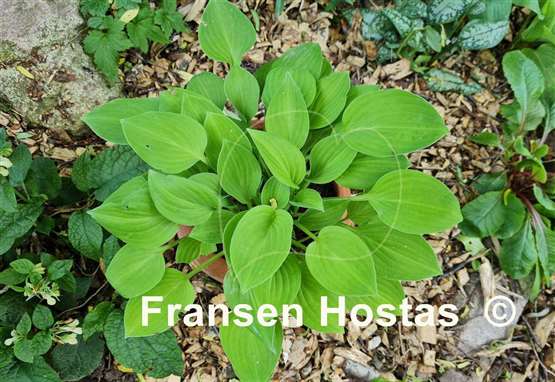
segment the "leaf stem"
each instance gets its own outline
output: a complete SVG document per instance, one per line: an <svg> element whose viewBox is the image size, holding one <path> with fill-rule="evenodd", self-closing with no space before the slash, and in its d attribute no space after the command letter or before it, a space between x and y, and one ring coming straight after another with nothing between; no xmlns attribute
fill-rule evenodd
<svg viewBox="0 0 555 382"><path fill-rule="evenodd" d="M190 271L184 276L188 279L190 279L194 276L207 268L212 264L219 259L224 256L224 252L223 251L214 255L208 260L204 262Z"/></svg>
<svg viewBox="0 0 555 382"><path fill-rule="evenodd" d="M307 235L314 240L317 240L317 236L315 235L309 230L300 223L298 222L294 222L295 226L305 233Z"/></svg>
<svg viewBox="0 0 555 382"><path fill-rule="evenodd" d="M293 245L303 250L306 250L307 247L302 243L301 242L296 240L292 240Z"/></svg>

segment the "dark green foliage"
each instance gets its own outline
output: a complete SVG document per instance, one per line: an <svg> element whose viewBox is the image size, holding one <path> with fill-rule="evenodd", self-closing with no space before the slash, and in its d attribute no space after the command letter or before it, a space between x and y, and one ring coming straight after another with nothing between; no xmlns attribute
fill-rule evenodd
<svg viewBox="0 0 555 382"><path fill-rule="evenodd" d="M138 48L144 53L148 52L150 44L154 42L165 44L169 43L171 34L175 32L183 32L187 29L182 16L177 10L176 0L162 0L158 8L151 9L148 0L115 0L113 3L107 0L80 0L81 11L88 21L89 32L84 41L85 52L93 56L96 65L110 83L115 83L118 79L118 70L120 54L131 48Z"/></svg>

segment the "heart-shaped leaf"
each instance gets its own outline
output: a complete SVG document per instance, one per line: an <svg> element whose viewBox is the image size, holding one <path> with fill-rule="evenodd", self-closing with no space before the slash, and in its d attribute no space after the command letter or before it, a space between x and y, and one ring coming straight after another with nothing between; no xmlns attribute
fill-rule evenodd
<svg viewBox="0 0 555 382"><path fill-rule="evenodd" d="M232 267L239 281L243 291L247 291L269 279L279 268L289 254L291 243L293 220L290 214L283 210L276 210L268 206L258 206L249 210L241 219L234 230L230 245L230 258Z"/></svg>
<svg viewBox="0 0 555 382"><path fill-rule="evenodd" d="M308 246L306 252L306 263L312 275L327 289L341 295L368 295L374 293L376 289L376 276L373 258L369 249L363 241L354 233L345 228L336 226L329 226L321 230L317 239Z"/></svg>
<svg viewBox="0 0 555 382"><path fill-rule="evenodd" d="M408 92L393 89L367 93L357 98L345 109L342 122L345 142L353 149L364 154L377 157L390 157L410 152L427 147L446 134L447 130L440 115L430 104L420 97ZM398 107L391 107L391 105L398 105Z"/></svg>
<svg viewBox="0 0 555 382"><path fill-rule="evenodd" d="M377 213L379 217L385 224L402 232L413 234L420 234L440 232L451 228L462 220L459 204L457 199L445 185L431 176L412 170L399 170L388 173L379 179L367 195L370 203Z"/></svg>
<svg viewBox="0 0 555 382"><path fill-rule="evenodd" d="M129 298L138 296L146 292L155 286L163 277L165 270L165 263L163 255L166 247L154 247L148 248L127 244L118 251L110 263L106 272L106 277L114 289L124 297Z"/></svg>

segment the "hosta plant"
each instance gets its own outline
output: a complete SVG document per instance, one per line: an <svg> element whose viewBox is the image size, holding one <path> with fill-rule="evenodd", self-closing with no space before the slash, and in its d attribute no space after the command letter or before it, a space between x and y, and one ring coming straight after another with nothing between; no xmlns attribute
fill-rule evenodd
<svg viewBox="0 0 555 382"><path fill-rule="evenodd" d="M229 267L223 287L229 306L247 303L255 308L268 303L280 310L283 304L297 303L303 308L305 325L321 332L343 332L343 328L335 322L323 327L319 321L320 296L328 296L332 304L338 295L345 296L349 306L362 303L375 307L383 302L399 305L404 296L400 281L425 279L441 273L435 254L421 235L449 229L461 220L458 202L446 187L430 176L411 169L406 154L430 146L448 132L438 112L423 99L408 92L363 85L352 86L347 72L335 72L316 43L307 43L291 49L278 58L260 67L254 75L240 65L243 57L256 41L255 30L246 16L226 0L210 0L198 30L201 47L208 57L224 63L228 70L224 79L208 72L195 75L185 89L170 89L156 98L114 100L85 115L84 120L97 135L117 145L127 145L150 167L109 194L90 214L103 227L125 243L106 268L106 278L121 296L128 299L123 317L127 337L144 337L169 330L168 319L177 318L181 311L168 312L168 304L180 304L182 309L195 300L195 291L189 279L217 259L224 257ZM222 344L239 377L245 380L268 380L280 356L282 325L241 327L232 323L221 327ZM142 296L162 296L163 302L151 302L150 308L160 308L161 314L150 316L149 325L142 326ZM200 256L213 253L212 257L186 274L178 270L181 263L191 263ZM338 197L334 191L334 182L355 191L355 197ZM185 226L193 229L188 236L177 240L176 233Z"/></svg>
<svg viewBox="0 0 555 382"><path fill-rule="evenodd" d="M483 132L471 138L475 142L496 147L502 150L506 171L482 175L472 185L478 196L463 208L464 221L462 227L465 236L483 239L489 237L492 247L499 257L502 269L510 276L524 281L533 299L544 285L550 285L555 269L555 234L552 228L552 221L555 216L555 182L552 165L553 151L549 144L550 134L555 127L555 85L553 81L555 66L555 46L546 44L537 48L508 52L503 59L503 71L514 93L514 101L501 109L506 120L502 137L490 132Z"/></svg>

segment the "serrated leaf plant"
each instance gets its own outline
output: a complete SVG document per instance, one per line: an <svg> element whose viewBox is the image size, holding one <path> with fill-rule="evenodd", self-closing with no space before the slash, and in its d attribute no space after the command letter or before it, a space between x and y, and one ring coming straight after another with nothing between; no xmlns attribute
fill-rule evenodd
<svg viewBox="0 0 555 382"><path fill-rule="evenodd" d="M84 50L92 56L95 64L111 85L118 81L118 75L119 59L122 52L135 47L145 54L149 51L150 44L154 42L165 44L169 43L171 34L175 32L185 32L187 28L182 16L177 10L176 0L162 0L157 7L153 8L148 0L80 0L80 11L87 20L88 33L84 40Z"/></svg>
<svg viewBox="0 0 555 382"><path fill-rule="evenodd" d="M301 44L262 66L253 74L240 65L244 56L256 41L256 31L246 16L227 0L211 0L204 12L198 32L201 46L208 57L224 63L228 70L224 79L210 73L196 74L185 89L170 89L150 99L121 99L109 102L84 116L83 120L97 135L113 143L130 147L150 168L121 185L89 214L103 227L125 243L108 265L105 276L118 293L128 299L123 317L127 337L142 337L168 331L168 315L168 304L189 305L196 297L189 278L223 256L229 267L223 286L229 306L248 302L255 308L265 303L278 307L295 302L303 306L306 326L322 332L343 332L343 328L333 323L324 327L318 321L320 297L345 295L349 306L363 302L373 307L385 302L398 306L404 296L400 281L425 279L441 273L435 254L421 235L448 230L462 219L457 201L445 185L430 176L411 169L406 155L431 145L448 132L441 117L427 101L408 92L365 85L352 85L347 72L335 72L316 43ZM240 378L246 380L269 380L280 355L282 326L241 328L232 324L221 328L222 344ZM141 325L141 296L163 296L163 302L150 304L161 309L162 314L152 316L148 326ZM214 254L187 274L179 271L173 264L190 263L209 252ZM334 192L334 184L353 189L354 197L340 197ZM191 233L180 240L175 235L186 226ZM176 248L176 256L167 257L171 248ZM346 213L353 224L347 224Z"/></svg>
<svg viewBox="0 0 555 382"><path fill-rule="evenodd" d="M502 106L502 115L506 118L502 136L489 132L483 132L470 138L474 142L495 147L501 150L506 170L496 173L481 175L472 185L478 196L462 208L464 219L461 227L464 236L488 240L498 257L502 268L509 276L522 281L532 300L538 295L542 287L551 285L552 276L555 272L555 234L552 228L552 221L555 216L555 181L551 164L553 156L552 146L549 145L551 133L555 127L555 85L553 81L553 73L555 69L555 45L544 44L535 49L528 48L509 52L503 58L503 71L514 94L514 102Z"/></svg>

